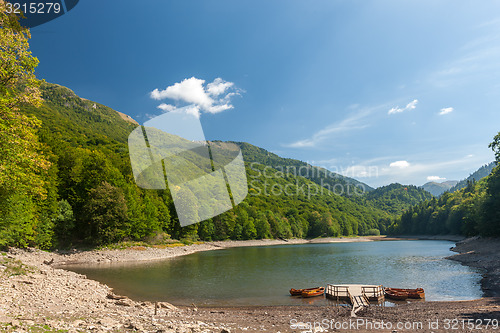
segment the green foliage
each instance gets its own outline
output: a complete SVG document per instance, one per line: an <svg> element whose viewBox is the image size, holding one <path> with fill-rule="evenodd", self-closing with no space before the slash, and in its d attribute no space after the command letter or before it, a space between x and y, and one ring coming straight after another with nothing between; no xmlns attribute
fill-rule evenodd
<svg viewBox="0 0 500 333"><path fill-rule="evenodd" d="M39 83L34 74L36 68L38 64L38 59L32 56L29 47L28 41L31 36L29 29L23 27L19 24L17 16L13 13L7 13L4 1L0 1L0 64L0 109L16 110L22 104L40 105L40 93L38 89Z"/></svg>
<svg viewBox="0 0 500 333"><path fill-rule="evenodd" d="M30 54L28 41L30 34L29 30L20 26L15 15L5 13L5 2L1 0L0 5L0 92L0 247L38 245L44 248L52 246L52 215L55 211L56 195L55 184L50 178L56 172L50 161L50 153L38 139L37 132L41 124L36 117L23 113L20 108L30 107L36 109L41 103L39 81L35 79L34 71L39 61Z"/></svg>
<svg viewBox="0 0 500 333"><path fill-rule="evenodd" d="M369 229L366 233L367 236L378 236L380 235L380 231L377 229Z"/></svg>
<svg viewBox="0 0 500 333"><path fill-rule="evenodd" d="M83 207L84 216L82 218L83 225L85 229L84 235L95 244L105 244L119 241L129 234L127 215L127 205L122 190L113 186L104 181L102 184L90 190L88 202Z"/></svg>
<svg viewBox="0 0 500 333"><path fill-rule="evenodd" d="M489 144L489 148L491 148L495 154L496 162L500 162L500 131L493 139L493 141Z"/></svg>
<svg viewBox="0 0 500 333"><path fill-rule="evenodd" d="M18 193L13 194L4 194L4 196L0 198L2 204L0 208L0 247L12 246L23 247L34 246L35 234L36 208L32 200L29 196Z"/></svg>
<svg viewBox="0 0 500 333"><path fill-rule="evenodd" d="M75 223L75 219L72 207L68 202L69 201L62 199L64 200L59 201L58 206L58 213L55 219L54 224L55 233L58 239L69 241L70 240L74 231Z"/></svg>
<svg viewBox="0 0 500 333"><path fill-rule="evenodd" d="M421 202L432 198L431 194L421 188L411 185L403 185L396 183L381 187L380 187L368 193L364 196L359 198L360 202L366 205L371 205L392 214L400 214L409 208Z"/></svg>
<svg viewBox="0 0 500 333"><path fill-rule="evenodd" d="M496 162L492 162L488 164L481 167L465 179L460 181L456 185L449 189L449 192L453 193L454 192L461 189L466 187L468 183L468 182L475 181L477 182L483 178L488 176L492 171L496 165Z"/></svg>
<svg viewBox="0 0 500 333"><path fill-rule="evenodd" d="M370 186L352 178L346 177L323 168L314 166L298 160L281 157L262 148L243 142L232 142L239 146L243 154L245 161L250 165L254 163L267 166L261 171L265 178L269 173L285 178L302 177L308 179L314 183L331 191L344 196L350 196L362 194L374 190Z"/></svg>
<svg viewBox="0 0 500 333"><path fill-rule="evenodd" d="M495 153L497 161L481 168L466 180L466 186L452 193L446 191L439 199L433 198L411 208L394 221L388 231L395 234L460 234L469 236L476 235L492 236L496 237L500 236L500 169L498 165L500 157L500 132L489 146ZM490 175L485 176L493 168ZM476 177L482 179L476 182Z"/></svg>
<svg viewBox="0 0 500 333"><path fill-rule="evenodd" d="M480 234L491 236L500 236L500 166L497 166L492 172L490 176L487 178L486 191L481 209L482 213L477 228Z"/></svg>

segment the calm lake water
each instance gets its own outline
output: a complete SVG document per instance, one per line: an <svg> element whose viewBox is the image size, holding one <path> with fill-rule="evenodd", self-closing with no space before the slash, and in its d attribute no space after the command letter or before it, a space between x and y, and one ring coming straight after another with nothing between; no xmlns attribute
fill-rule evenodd
<svg viewBox="0 0 500 333"><path fill-rule="evenodd" d="M177 305L189 305L193 303L199 306L274 305L327 304L325 299L304 299L289 297L288 289L321 286L328 284L381 284L388 287L414 288L423 287L426 292L426 300L467 300L480 298L482 294L479 283L481 276L478 271L443 258L453 254L449 249L454 243L446 241L379 241L367 242L288 245L235 248L197 253L167 260L135 264L111 264L72 266L67 268L109 285L117 294L126 295L135 300L167 301Z"/></svg>

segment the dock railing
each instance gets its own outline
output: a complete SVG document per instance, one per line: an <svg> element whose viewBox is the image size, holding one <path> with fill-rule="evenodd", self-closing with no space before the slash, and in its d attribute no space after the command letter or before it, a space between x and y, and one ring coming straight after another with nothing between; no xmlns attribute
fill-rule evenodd
<svg viewBox="0 0 500 333"><path fill-rule="evenodd" d="M333 298L346 299L351 299L351 295L349 291L349 287L347 286L338 286L329 284L327 285L326 294L328 296L333 296Z"/></svg>
<svg viewBox="0 0 500 333"><path fill-rule="evenodd" d="M366 296L369 300L378 300L384 296L384 287L381 285L377 286L363 286L362 289L362 294Z"/></svg>

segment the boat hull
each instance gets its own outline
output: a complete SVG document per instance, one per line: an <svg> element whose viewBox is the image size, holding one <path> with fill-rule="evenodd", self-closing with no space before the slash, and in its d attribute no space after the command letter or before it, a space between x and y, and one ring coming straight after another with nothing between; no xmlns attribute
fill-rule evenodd
<svg viewBox="0 0 500 333"><path fill-rule="evenodd" d="M302 296L302 293L305 292L307 293L318 290L322 288L324 293L324 287L313 287L315 288L297 289L291 288L289 292L290 292L291 296Z"/></svg>
<svg viewBox="0 0 500 333"><path fill-rule="evenodd" d="M325 288L323 287L319 287L321 288L317 288L310 290L304 290L301 295L303 298L307 298L320 296L324 294Z"/></svg>
<svg viewBox="0 0 500 333"><path fill-rule="evenodd" d="M388 298L399 300L403 300L408 298L417 299L421 299L425 298L425 293L423 289L421 288L412 289L392 288L385 288L385 293Z"/></svg>

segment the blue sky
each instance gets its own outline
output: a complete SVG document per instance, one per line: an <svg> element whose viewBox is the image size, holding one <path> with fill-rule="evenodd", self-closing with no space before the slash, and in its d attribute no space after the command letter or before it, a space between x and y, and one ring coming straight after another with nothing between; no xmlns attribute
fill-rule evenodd
<svg viewBox="0 0 500 333"><path fill-rule="evenodd" d="M205 0L194 1L150 0L143 2L120 0L82 0L72 11L53 21L32 29L31 49L41 62L36 72L40 78L69 87L79 95L128 114L141 123L167 110L189 105L200 118L207 139L246 141L284 156L310 162L361 180L372 186L380 186L394 182L421 185L429 180L461 179L495 158L487 146L500 127L500 1L389 1L281 0L265 1Z"/></svg>

